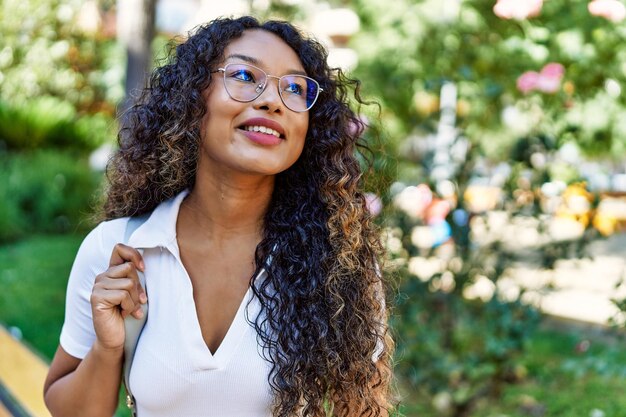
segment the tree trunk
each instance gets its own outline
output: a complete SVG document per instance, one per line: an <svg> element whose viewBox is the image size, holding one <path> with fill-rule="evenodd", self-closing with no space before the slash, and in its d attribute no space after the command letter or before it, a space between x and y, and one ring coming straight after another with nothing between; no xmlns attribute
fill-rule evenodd
<svg viewBox="0 0 626 417"><path fill-rule="evenodd" d="M133 104L139 93L146 85L146 81L150 72L152 63L152 54L151 45L155 32L156 0L117 0L118 38L126 47L127 55L127 60L125 90L125 97L118 109L118 115L121 125L125 125L125 113Z"/></svg>

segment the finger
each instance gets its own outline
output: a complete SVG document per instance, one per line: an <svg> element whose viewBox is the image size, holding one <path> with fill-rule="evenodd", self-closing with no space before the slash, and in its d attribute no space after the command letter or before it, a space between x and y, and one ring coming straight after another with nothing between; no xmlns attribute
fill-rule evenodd
<svg viewBox="0 0 626 417"><path fill-rule="evenodd" d="M140 284L139 285L139 290L138 288L139 294L139 300L141 304L146 304L148 300L147 298L147 294L144 287Z"/></svg>
<svg viewBox="0 0 626 417"><path fill-rule="evenodd" d="M145 267L142 256L138 250L132 247L119 243L114 246L110 259L109 266L114 266L119 265L126 262L132 262L135 267L140 271L144 271Z"/></svg>
<svg viewBox="0 0 626 417"><path fill-rule="evenodd" d="M122 317L126 318L126 317L134 312L136 308L139 304L134 302L132 298L129 293L126 290L122 295L121 303L119 305L121 310L122 316Z"/></svg>
<svg viewBox="0 0 626 417"><path fill-rule="evenodd" d="M111 308L119 308L122 317L124 318L133 312L139 304L134 302L129 292L125 290L107 290L100 288L96 288L92 294L92 302L94 310L103 311L111 310Z"/></svg>
<svg viewBox="0 0 626 417"><path fill-rule="evenodd" d="M127 262L122 264L110 267L108 270L96 277L96 283L104 282L109 279L130 279L133 281L133 285L136 289L137 296L135 298L139 300L142 304L147 302L147 295L139 279L139 275L133 263ZM119 285L104 284L105 288L119 288Z"/></svg>
<svg viewBox="0 0 626 417"><path fill-rule="evenodd" d="M100 289L104 291L111 291L120 290L127 291L130 295L134 303L139 304L141 303L141 298L139 290L140 286L138 286L136 280L129 278L110 278L106 277L102 279L95 285Z"/></svg>
<svg viewBox="0 0 626 417"><path fill-rule="evenodd" d="M121 264L109 267L101 276L111 278L128 278L138 280L137 270L134 264L130 262L126 262Z"/></svg>
<svg viewBox="0 0 626 417"><path fill-rule="evenodd" d="M141 306L138 306L135 310L134 312L133 310L132 316L138 319L140 319L143 317L144 313L144 312Z"/></svg>

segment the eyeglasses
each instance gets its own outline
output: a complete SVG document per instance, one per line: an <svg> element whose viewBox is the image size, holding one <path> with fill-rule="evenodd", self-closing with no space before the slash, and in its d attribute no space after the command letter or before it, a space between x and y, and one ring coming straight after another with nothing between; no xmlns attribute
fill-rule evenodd
<svg viewBox="0 0 626 417"><path fill-rule="evenodd" d="M275 78L278 82L278 90L282 101L286 107L295 112L305 112L311 109L315 103L322 89L317 81L307 76L295 74L288 74L280 77L269 75L261 69L250 64L232 63L213 72L222 72L224 76L224 83L226 91L231 98L240 102L251 102L258 98L266 89L269 78Z"/></svg>

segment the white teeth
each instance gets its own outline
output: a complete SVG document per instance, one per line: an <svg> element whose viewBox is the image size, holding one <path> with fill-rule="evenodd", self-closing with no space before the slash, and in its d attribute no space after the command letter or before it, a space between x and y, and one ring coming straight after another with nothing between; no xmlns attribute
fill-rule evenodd
<svg viewBox="0 0 626 417"><path fill-rule="evenodd" d="M265 126L244 126L243 129L249 131L259 132L267 134L270 134L276 137L280 137L280 133L275 130Z"/></svg>

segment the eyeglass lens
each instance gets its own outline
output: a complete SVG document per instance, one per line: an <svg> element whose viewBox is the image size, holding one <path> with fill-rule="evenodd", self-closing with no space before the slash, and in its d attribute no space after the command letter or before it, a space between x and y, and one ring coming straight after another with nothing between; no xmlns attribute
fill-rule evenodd
<svg viewBox="0 0 626 417"><path fill-rule="evenodd" d="M262 70L254 66L246 64L227 64L224 69L224 80L226 89L229 95L235 100L245 102L253 101L262 94L266 87L268 80L267 74ZM285 75L279 78L278 89L283 103L290 109L297 112L301 112L309 110L314 104L318 97L319 91L319 86L316 81L308 77L301 75Z"/></svg>

